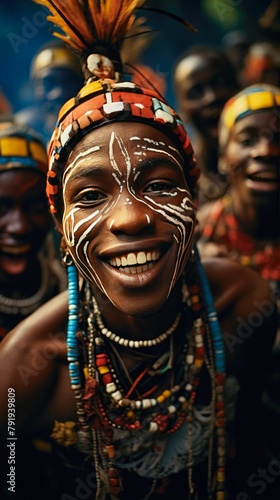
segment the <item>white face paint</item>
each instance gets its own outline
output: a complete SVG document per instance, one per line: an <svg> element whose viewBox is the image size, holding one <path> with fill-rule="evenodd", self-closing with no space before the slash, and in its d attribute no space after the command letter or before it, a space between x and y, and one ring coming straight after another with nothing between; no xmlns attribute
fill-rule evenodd
<svg viewBox="0 0 280 500"><path fill-rule="evenodd" d="M117 123L91 132L73 150L63 178L63 193L65 208L63 219L63 229L66 243L78 269L85 278L99 287L117 308L122 296L126 296L131 289L146 290L149 285L152 290L161 286L162 290L156 295L161 297L161 303L168 297L184 267L191 250L195 223L195 217L193 203L185 178L183 168L183 160L171 140L161 132L147 125ZM93 141L99 145L92 146Z"/></svg>

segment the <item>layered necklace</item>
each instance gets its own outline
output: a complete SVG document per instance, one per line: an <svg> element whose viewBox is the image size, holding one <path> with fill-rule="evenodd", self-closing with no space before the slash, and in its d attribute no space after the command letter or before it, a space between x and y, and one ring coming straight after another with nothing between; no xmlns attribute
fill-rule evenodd
<svg viewBox="0 0 280 500"><path fill-rule="evenodd" d="M48 272L47 268L46 263L42 255L38 255L40 265L41 275L41 281L39 289L35 293L29 297L22 299L17 299L5 296L2 294L0 294L0 312L5 314L12 315L16 315L27 316L41 305L44 297L45 297L48 287Z"/></svg>
<svg viewBox="0 0 280 500"><path fill-rule="evenodd" d="M225 467L225 426L223 392L223 385L225 377L225 364L222 338L209 287L197 254L188 273L188 284L182 279L182 302L180 310L171 326L164 332L150 340L130 340L112 332L105 326L96 300L92 295L90 287L86 282L79 293L77 271L73 265L68 266L69 315L68 319L67 348L71 386L75 396L78 420L78 433L84 442L91 443L97 483L97 498L103 487L100 470L103 470L108 478L108 488L112 499L118 499L121 491L121 483L119 471L116 465L116 452L114 440L114 431L121 430L154 433L168 435L177 431L186 420L192 428L194 406L201 377L202 369L207 370L211 381L211 406L212 416L209 449L208 485L213 494L213 470L212 461L214 440L219 451L215 458L218 469L215 474L215 482L219 500L224 500ZM121 349L127 350L131 357L139 361L132 370L128 371L122 359ZM188 461L189 490L193 493L192 472L192 449L190 445ZM155 476L152 487L146 498L150 498L157 480Z"/></svg>

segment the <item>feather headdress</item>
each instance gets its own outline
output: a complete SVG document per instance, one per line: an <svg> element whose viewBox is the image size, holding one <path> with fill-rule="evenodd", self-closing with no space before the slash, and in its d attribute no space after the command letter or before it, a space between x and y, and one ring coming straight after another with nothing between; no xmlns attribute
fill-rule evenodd
<svg viewBox="0 0 280 500"><path fill-rule="evenodd" d="M56 127L49 144L49 170L47 182L47 190L51 211L57 219L61 219L63 203L61 195L61 179L68 156L75 144L89 131L113 121L135 121L147 123L164 130L178 146L185 159L185 171L190 187L194 189L199 174L191 144L180 118L159 92L158 85L147 85L142 81L138 85L131 81L123 81L121 54L125 41L133 40L143 34L151 34L151 28L145 25L146 18L136 17L135 10L144 7L145 0L32 0L49 9L48 20L52 22L56 28L54 35L70 45L80 58L86 80L86 84L75 97L66 102L60 111ZM189 23L177 18L185 27L189 28ZM151 81L151 76L145 77L146 69L140 75ZM125 52L131 56L132 50ZM160 13L169 14L160 10Z"/></svg>
<svg viewBox="0 0 280 500"><path fill-rule="evenodd" d="M32 0L36 3L48 8L51 14L46 17L57 29L53 34L71 46L73 50L77 52L81 60L86 79L91 77L117 79L122 67L120 54L123 43L128 38L151 31L149 27L143 27L144 18L136 19L135 10L144 4L146 0L75 0Z"/></svg>

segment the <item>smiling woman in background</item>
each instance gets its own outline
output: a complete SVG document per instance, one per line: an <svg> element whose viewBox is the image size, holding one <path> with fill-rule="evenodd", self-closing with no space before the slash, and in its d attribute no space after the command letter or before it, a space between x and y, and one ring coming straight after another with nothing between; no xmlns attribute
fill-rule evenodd
<svg viewBox="0 0 280 500"><path fill-rule="evenodd" d="M53 259L54 255L53 244L50 231L52 224L45 193L45 187L47 167L47 156L45 147L41 140L33 130L23 125L19 125L14 122L4 121L0 125L0 339L13 328L16 324L65 287L65 280L63 271L58 262Z"/></svg>
<svg viewBox="0 0 280 500"><path fill-rule="evenodd" d="M201 234L199 245L201 255L205 257L214 255L227 257L253 269L269 282L278 305L278 334L271 356L266 378L263 396L263 424L259 439L263 441L264 459L264 466L279 456L280 443L279 439L280 385L280 225L280 123L279 118L280 88L264 84L258 84L247 88L226 103L223 111L220 124L220 159L219 168L229 176L230 191L222 198L214 203L204 205L198 212ZM268 498L273 498L279 494L279 477L268 488Z"/></svg>

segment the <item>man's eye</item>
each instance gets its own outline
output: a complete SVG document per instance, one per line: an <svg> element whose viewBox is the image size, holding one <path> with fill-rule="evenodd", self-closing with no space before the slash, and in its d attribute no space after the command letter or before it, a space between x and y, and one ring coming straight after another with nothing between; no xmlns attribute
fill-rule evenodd
<svg viewBox="0 0 280 500"><path fill-rule="evenodd" d="M203 96L204 91L203 86L199 85L193 86L195 87L190 88L187 94L187 98L188 98L192 100L199 99Z"/></svg>
<svg viewBox="0 0 280 500"><path fill-rule="evenodd" d="M76 198L76 201L89 202L94 202L99 201L105 198L105 196L102 192L95 190L91 189L91 190L84 191L79 194Z"/></svg>
<svg viewBox="0 0 280 500"><path fill-rule="evenodd" d="M152 183L151 183L146 187L145 192L165 192L170 191L175 188L174 187L174 186L168 183L164 182L154 182Z"/></svg>
<svg viewBox="0 0 280 500"><path fill-rule="evenodd" d="M252 146L256 143L258 139L256 136L252 135L240 135L238 141L243 146Z"/></svg>
<svg viewBox="0 0 280 500"><path fill-rule="evenodd" d="M255 136L248 136L246 137L242 137L240 141L243 146L251 146L255 145L257 141L257 137Z"/></svg>

